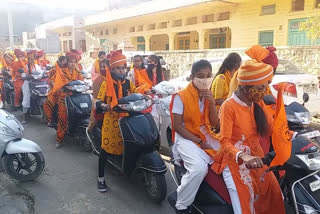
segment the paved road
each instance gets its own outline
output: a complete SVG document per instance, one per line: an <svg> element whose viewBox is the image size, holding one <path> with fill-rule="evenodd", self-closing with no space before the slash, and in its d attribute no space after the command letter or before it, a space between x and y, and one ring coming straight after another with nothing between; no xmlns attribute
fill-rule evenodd
<svg viewBox="0 0 320 214"><path fill-rule="evenodd" d="M72 139L67 139L67 144L59 150L55 149L55 131L47 127L41 122L40 118L34 117L25 127L25 137L38 143L42 148L46 161L46 167L41 177L37 181L26 183L20 183L10 180L4 173L0 173L0 213L16 213L57 214L98 214L102 213L115 214L167 214L174 213L165 200L161 205L156 205L149 201L145 195L141 186L137 185L137 182L131 181L126 177L120 175L111 167L107 165L106 172L106 179L107 183L110 187L109 192L103 194L97 191L97 175L98 161L97 156L85 152L77 145L72 143ZM168 193L174 190L174 185L171 177L168 172L166 176L168 185ZM17 112L17 118L21 120L21 114Z"/></svg>

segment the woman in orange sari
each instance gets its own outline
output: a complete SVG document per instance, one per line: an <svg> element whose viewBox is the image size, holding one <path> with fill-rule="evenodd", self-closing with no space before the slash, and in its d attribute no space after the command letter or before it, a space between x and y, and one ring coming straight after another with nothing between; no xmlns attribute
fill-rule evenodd
<svg viewBox="0 0 320 214"><path fill-rule="evenodd" d="M271 213L284 214L285 210L280 187L273 173L269 173L264 176L264 181L261 179L267 169L263 164L261 159L265 156L259 141L262 136L270 136L272 131L273 118L269 114L265 114L265 105L258 104L265 94L267 86L272 79L273 73L273 67L257 60L247 60L241 67L238 74L238 82L239 86L230 99L223 104L220 111L221 129L221 137L220 139L221 147L214 157L215 162L211 167L216 173L223 175L226 184L229 191L232 204L235 214L264 214Z"/></svg>
<svg viewBox="0 0 320 214"><path fill-rule="evenodd" d="M151 80L149 78L147 70L144 63L143 58L141 55L135 55L133 59L133 69L129 71L128 76L127 78L132 82L134 83L140 93L144 93L152 88L153 84Z"/></svg>
<svg viewBox="0 0 320 214"><path fill-rule="evenodd" d="M96 58L94 63L92 64L91 71L91 79L93 83L97 77L100 76L100 70L101 72L100 66L101 60L102 62L105 58L106 60L106 52L104 51L100 51L98 54L98 58Z"/></svg>

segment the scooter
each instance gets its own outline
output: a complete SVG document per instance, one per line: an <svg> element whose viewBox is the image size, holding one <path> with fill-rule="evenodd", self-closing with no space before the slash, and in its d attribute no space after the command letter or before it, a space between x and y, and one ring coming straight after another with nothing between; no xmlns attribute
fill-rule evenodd
<svg viewBox="0 0 320 214"><path fill-rule="evenodd" d="M318 137L311 138L304 135L305 133L298 132L297 136L292 142L292 153L290 159L283 165L269 168L267 172L277 172L281 170L285 170L285 176L277 177L283 194L286 209L286 213L294 213L298 214L303 213L308 213L315 214L320 212L320 149L319 145L320 141ZM197 214L203 214L219 212L226 214L233 214L233 211L229 194L222 177L216 174L210 169L204 181L199 188L196 198L193 204L193 212ZM183 166L183 165L172 160L171 163L174 164L174 174L171 170L171 174L178 186L180 184L182 176L186 171ZM275 156L275 152L269 152L263 160L264 164L269 165ZM174 209L176 201L176 192L172 192L168 198L170 204ZM288 110L297 105L298 103L287 106L287 111L288 121L290 118ZM304 121L304 117L300 117L300 122Z"/></svg>
<svg viewBox="0 0 320 214"><path fill-rule="evenodd" d="M158 151L160 146L159 139L159 134L155 123L150 113L140 113L152 105L152 101L140 94L132 94L118 100L118 105L113 110L117 112L123 112L128 113L128 115L119 119L119 126L122 134L123 140L124 151L122 156L113 155L109 155L107 161L118 170L129 177L136 176L143 176L143 182L146 189L146 193L153 202L158 203L162 202L166 196L167 190L165 175L167 168ZM101 124L98 124L89 135L87 131L87 136L97 154L101 151Z"/></svg>
<svg viewBox="0 0 320 214"><path fill-rule="evenodd" d="M75 141L80 143L87 152L91 152L91 144L88 140L86 136L86 129L89 123L92 103L91 95L88 94L89 86L82 81L76 80L77 81L72 81L67 84L63 87L63 90L71 94L65 97L65 103L67 108L68 122L68 128L67 135L73 137ZM53 119L52 123L54 128L57 129L58 119L58 106L56 105L53 115Z"/></svg>
<svg viewBox="0 0 320 214"><path fill-rule="evenodd" d="M14 91L14 87L11 75L7 72L5 72L3 76L4 88L5 99L6 103L10 105L14 105L14 98L15 96Z"/></svg>
<svg viewBox="0 0 320 214"><path fill-rule="evenodd" d="M18 181L31 181L35 179L41 175L45 166L45 160L40 147L32 141L22 138L23 136L24 129L21 123L11 114L3 110L0 110L0 154L3 161L4 168L7 174L12 178Z"/></svg>
<svg viewBox="0 0 320 214"><path fill-rule="evenodd" d="M48 78L45 72L33 72L31 75L31 79L29 85L30 90L31 94L30 101L30 114L33 115L41 115L42 119L45 120L45 115L43 107L43 105L45 102L49 91Z"/></svg>
<svg viewBox="0 0 320 214"><path fill-rule="evenodd" d="M160 149L160 153L171 157L172 153L170 148L173 144L172 141L172 131L170 113L169 107L171 102L172 96L172 95L178 91L177 87L171 83L166 81L163 81L152 88L152 92L154 96L154 104L152 107L152 111L151 113L157 125L158 130L160 134L160 142L161 147Z"/></svg>

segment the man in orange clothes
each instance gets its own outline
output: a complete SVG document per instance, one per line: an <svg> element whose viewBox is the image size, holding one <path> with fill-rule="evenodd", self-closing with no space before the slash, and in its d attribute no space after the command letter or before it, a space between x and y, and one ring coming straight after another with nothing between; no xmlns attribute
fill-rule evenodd
<svg viewBox="0 0 320 214"><path fill-rule="evenodd" d="M208 171L208 165L213 163L212 156L214 152L219 149L220 144L211 131L211 127L215 127L218 122L218 117L215 106L215 101L212 92L209 90L213 80L211 64L204 59L194 63L192 67L191 76L192 82L186 88L174 95L170 106L170 110L173 127L172 133L174 145L172 150L174 158L178 165L182 159L187 172L182 178L181 183L177 190L176 213L183 214L191 213L191 205L195 198L198 189Z"/></svg>
<svg viewBox="0 0 320 214"><path fill-rule="evenodd" d="M230 195L234 212L236 214L250 214L254 213L261 214L267 214L271 213L284 214L285 212L281 190L278 182L273 173L266 174L263 181L260 179L267 169L263 164L262 160L264 153L259 141L261 137L270 136L273 130L273 119L271 114L265 114L265 105L259 103L266 93L266 89L273 76L273 70L272 66L253 59L244 62L238 73L238 79L239 87L227 101L222 105L220 115L221 127L220 132L221 136L220 140L221 148L215 155L212 169L218 174L222 174Z"/></svg>
<svg viewBox="0 0 320 214"><path fill-rule="evenodd" d="M16 109L20 107L21 107L22 90L22 86L24 82L22 76L26 76L28 72L27 63L28 63L25 57L25 52L22 51L18 49L16 49L15 48L14 53L17 58L17 60L18 61L14 62L12 72L12 78L14 82L14 87L15 95L14 106Z"/></svg>
<svg viewBox="0 0 320 214"><path fill-rule="evenodd" d="M57 136L57 140L56 147L57 149L61 147L66 133L68 128L68 124L67 111L65 102L65 98L68 94L67 93L62 91L61 89L68 83L72 81L79 80L83 80L83 78L81 74L77 69L77 55L73 53L68 53L66 54L67 60L67 68L65 69L61 69L57 70L55 79L54 84L53 93L59 92L58 105L58 119Z"/></svg>
<svg viewBox="0 0 320 214"><path fill-rule="evenodd" d="M42 51L38 51L36 54L36 56L37 64L42 68L46 68L47 65L51 63L46 59L46 56L43 50L40 50Z"/></svg>

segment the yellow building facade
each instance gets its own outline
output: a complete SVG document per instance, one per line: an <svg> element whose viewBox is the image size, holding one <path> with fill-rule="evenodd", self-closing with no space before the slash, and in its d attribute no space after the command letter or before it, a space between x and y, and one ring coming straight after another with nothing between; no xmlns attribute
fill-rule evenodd
<svg viewBox="0 0 320 214"><path fill-rule="evenodd" d="M155 0L135 7L119 10L109 11L90 16L84 18L84 25L80 27L86 33L86 46L88 51L93 51L99 49L105 49L109 51L115 49L155 51L162 50L184 50L230 48L243 48L248 47L254 44L281 46L290 46L320 44L320 42L313 42L309 41L305 32L299 31L299 23L307 18L320 15L320 0L213 0L209 1L203 0L191 0L190 3L182 4L170 7L170 5L162 5L170 2L165 0L159 1Z"/></svg>

